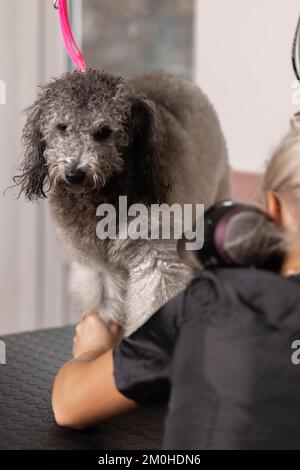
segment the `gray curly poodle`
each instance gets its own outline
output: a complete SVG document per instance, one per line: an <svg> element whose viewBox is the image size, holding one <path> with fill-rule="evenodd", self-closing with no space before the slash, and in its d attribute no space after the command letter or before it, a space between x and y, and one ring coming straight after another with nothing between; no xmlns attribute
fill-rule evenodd
<svg viewBox="0 0 300 470"><path fill-rule="evenodd" d="M184 78L164 73L153 73L128 79L101 71L89 69L85 72L68 73L42 87L37 100L27 111L27 122L23 130L24 155L20 173L14 179L29 201L49 196L50 210L58 237L64 244L73 263L70 285L77 306L83 311L96 310L106 322L116 322L122 326L125 335L131 334L171 297L185 287L193 273L178 260L175 240L144 240L122 239L100 240L96 233L97 222L96 211L99 204L108 203L117 207L120 195L128 196L128 204L141 203L146 205L166 203L203 203L207 206L230 196L229 171L226 146L216 113L209 101L200 89Z"/></svg>

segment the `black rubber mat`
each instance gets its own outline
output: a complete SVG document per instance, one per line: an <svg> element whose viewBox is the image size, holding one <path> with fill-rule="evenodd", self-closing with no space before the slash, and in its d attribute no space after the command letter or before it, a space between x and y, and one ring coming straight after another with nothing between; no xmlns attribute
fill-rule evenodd
<svg viewBox="0 0 300 470"><path fill-rule="evenodd" d="M54 421L50 403L52 384L58 369L63 363L71 358L70 354L74 328L70 327L56 329L46 330L9 336L2 338L6 344L6 365L0 365L0 449L42 449L75 450L147 450L156 450L161 448L162 435L165 410L160 408L144 408L129 414L112 420L98 427L85 431L76 431L58 427Z"/></svg>

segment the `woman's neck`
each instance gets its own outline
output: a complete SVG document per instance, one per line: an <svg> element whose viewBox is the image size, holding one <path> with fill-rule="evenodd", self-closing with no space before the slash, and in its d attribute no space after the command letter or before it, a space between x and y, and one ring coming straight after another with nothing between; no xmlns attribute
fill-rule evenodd
<svg viewBox="0 0 300 470"><path fill-rule="evenodd" d="M300 275L300 252L297 250L295 250L290 252L287 256L282 269L282 275L285 277L298 274Z"/></svg>

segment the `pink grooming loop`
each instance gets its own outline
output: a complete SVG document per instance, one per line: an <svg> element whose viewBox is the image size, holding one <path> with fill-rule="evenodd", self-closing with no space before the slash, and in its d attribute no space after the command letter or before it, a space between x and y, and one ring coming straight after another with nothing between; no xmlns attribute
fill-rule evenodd
<svg viewBox="0 0 300 470"><path fill-rule="evenodd" d="M71 29L69 20L68 9L68 5L67 0L58 0L55 4L57 3L58 7L60 21L61 31L65 46L68 54L73 62L79 70L84 71L86 70L86 64L84 59L74 39Z"/></svg>

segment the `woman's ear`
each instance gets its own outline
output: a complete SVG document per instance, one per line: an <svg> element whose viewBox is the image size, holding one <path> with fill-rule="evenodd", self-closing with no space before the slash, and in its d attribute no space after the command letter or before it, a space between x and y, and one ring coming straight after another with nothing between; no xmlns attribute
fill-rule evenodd
<svg viewBox="0 0 300 470"><path fill-rule="evenodd" d="M15 184L20 186L20 194L24 193L27 199L32 200L46 197L44 190L44 185L48 175L45 157L44 158L45 144L40 128L42 108L41 104L42 100L40 97L33 105L26 110L27 116L27 120L23 130L22 141L24 152L19 174L14 177Z"/></svg>
<svg viewBox="0 0 300 470"><path fill-rule="evenodd" d="M266 202L266 210L270 217L281 225L286 229L292 232L300 230L299 229L298 219L295 213L295 209L287 197L279 196L271 191L268 191L265 196Z"/></svg>
<svg viewBox="0 0 300 470"><path fill-rule="evenodd" d="M277 222L281 224L283 223L282 216L282 205L281 201L277 195L271 191L267 191L265 195L266 209L267 212L270 217Z"/></svg>

